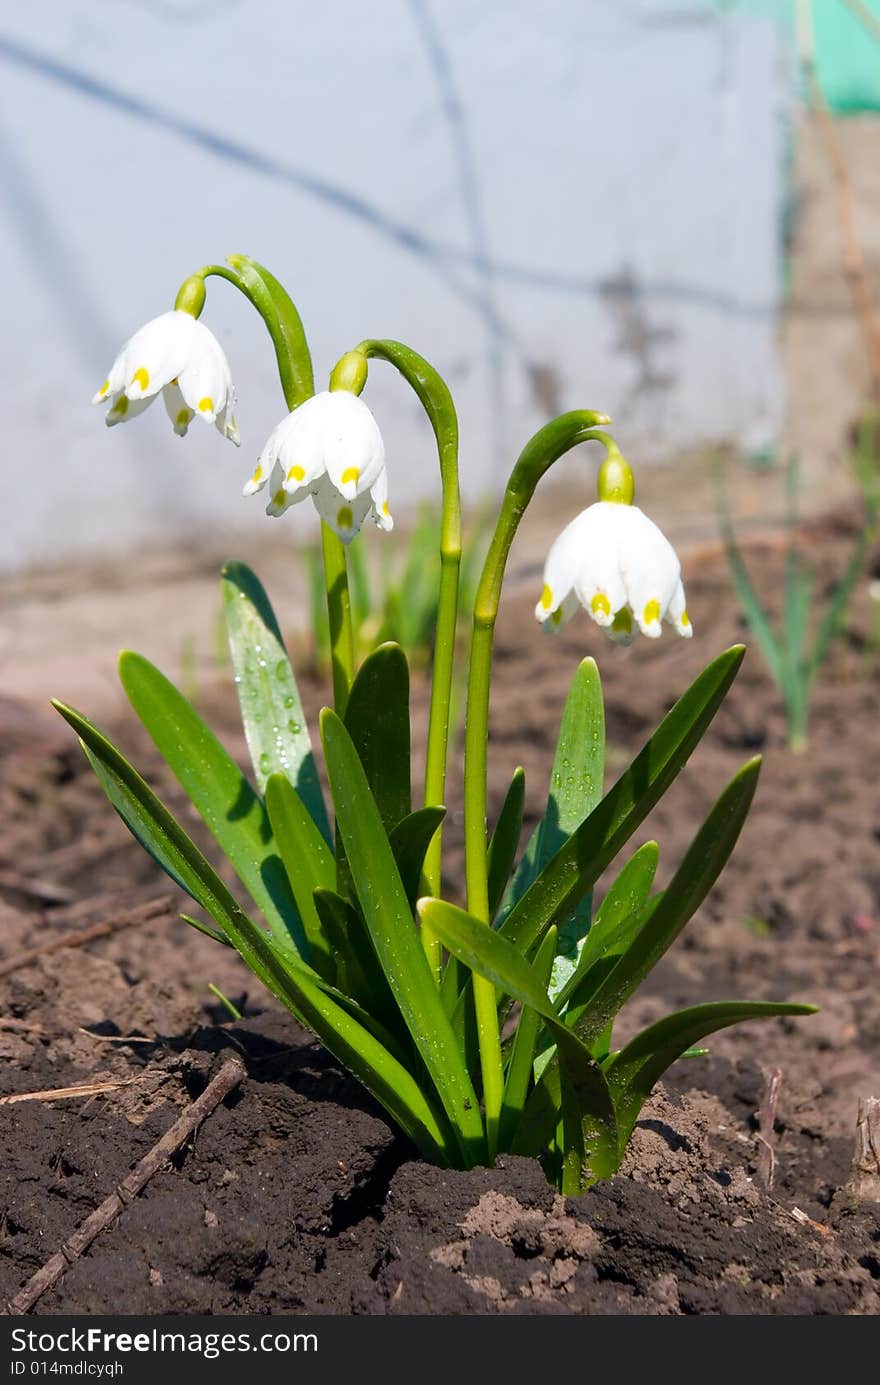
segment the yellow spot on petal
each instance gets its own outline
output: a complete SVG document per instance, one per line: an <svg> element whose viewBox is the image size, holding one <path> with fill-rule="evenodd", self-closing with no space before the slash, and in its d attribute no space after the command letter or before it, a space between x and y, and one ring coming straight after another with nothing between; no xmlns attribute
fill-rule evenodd
<svg viewBox="0 0 880 1385"><path fill-rule="evenodd" d="M179 381L179 377L175 376L170 383L173 386L178 386Z"/></svg>
<svg viewBox="0 0 880 1385"><path fill-rule="evenodd" d="M651 625L659 621L660 617L660 604L656 599L648 602L645 606L643 614L643 621L645 625Z"/></svg>
<svg viewBox="0 0 880 1385"><path fill-rule="evenodd" d="M108 393L109 389L109 380L105 380L98 391L99 397L103 397Z"/></svg>
<svg viewBox="0 0 880 1385"><path fill-rule="evenodd" d="M355 467L349 467L341 474L341 484L345 484L352 483L356 484L360 476L360 469Z"/></svg>
<svg viewBox="0 0 880 1385"><path fill-rule="evenodd" d="M132 384L138 384L144 393L148 388L150 381L150 376L148 370L142 366L135 371L132 378Z"/></svg>
<svg viewBox="0 0 880 1385"><path fill-rule="evenodd" d="M176 414L176 420L177 426L182 427L188 424L193 415L188 408L183 408Z"/></svg>
<svg viewBox="0 0 880 1385"><path fill-rule="evenodd" d="M276 508L280 508L284 506L286 499L286 493L283 488L281 488L275 492L272 498L272 503Z"/></svg>
<svg viewBox="0 0 880 1385"><path fill-rule="evenodd" d="M610 602L607 596L603 593L596 593L591 600L591 609L594 614L601 614L607 617L611 612Z"/></svg>
<svg viewBox="0 0 880 1385"><path fill-rule="evenodd" d="M252 482L255 483L259 482L262 478L263 474L263 469L262 465L258 463L252 476Z"/></svg>
<svg viewBox="0 0 880 1385"><path fill-rule="evenodd" d="M347 506L342 506L337 513L337 524L340 529L348 530L352 528L353 524L353 513L351 508Z"/></svg>
<svg viewBox="0 0 880 1385"><path fill-rule="evenodd" d="M543 588L540 600L540 604L544 610L549 610L553 603L553 594L551 588L545 584Z"/></svg>
<svg viewBox="0 0 880 1385"><path fill-rule="evenodd" d="M212 413L214 410L214 406L213 399L209 396L205 396L199 401L198 408L201 413Z"/></svg>
<svg viewBox="0 0 880 1385"><path fill-rule="evenodd" d="M619 633L627 635L632 634L632 614L629 607L623 607L615 614L612 626L613 630Z"/></svg>
<svg viewBox="0 0 880 1385"><path fill-rule="evenodd" d="M290 467L287 473L287 479L300 482L304 480L305 476L305 469L299 465L295 464Z"/></svg>
<svg viewBox="0 0 880 1385"><path fill-rule="evenodd" d="M690 627L691 621L687 610L682 612L679 622L680 626L686 629Z"/></svg>
<svg viewBox="0 0 880 1385"><path fill-rule="evenodd" d="M382 503L381 510L382 514L387 517L390 517L390 513L389 504L387 500Z"/></svg>

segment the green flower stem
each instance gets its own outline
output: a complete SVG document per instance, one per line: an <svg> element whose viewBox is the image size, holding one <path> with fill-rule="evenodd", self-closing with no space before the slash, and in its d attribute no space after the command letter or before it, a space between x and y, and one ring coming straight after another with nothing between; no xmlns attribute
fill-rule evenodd
<svg viewBox="0 0 880 1385"><path fill-rule="evenodd" d="M445 798L450 711L455 653L459 579L462 549L462 530L458 464L459 434L457 416L450 391L437 371L413 349L393 340L366 339L340 363L339 369L354 356L382 359L396 368L415 392L426 413L436 438L441 477L442 497L440 545L441 571L432 674L432 685L425 768L424 806L442 806ZM440 894L442 850L441 830L437 831L429 847L423 869L428 894ZM422 923L422 942L433 974L439 985L442 965L442 946L432 930Z"/></svg>
<svg viewBox="0 0 880 1385"><path fill-rule="evenodd" d="M190 311L197 307L196 317L201 309L196 281L212 276L223 278L241 291L264 320L274 346L282 389L288 409L293 410L314 395L314 376L309 348L300 316L287 292L268 270L243 255L229 256L225 265L216 264L205 266L181 286L176 305ZM324 575L330 632L335 707L341 716L344 712L354 671L354 642L345 547L338 535L322 521L321 528Z"/></svg>
<svg viewBox="0 0 880 1385"><path fill-rule="evenodd" d="M466 711L464 790L466 876L468 912L488 925L490 921L486 824L488 719L494 632L506 563L516 530L542 476L556 460L578 443L597 437L607 448L611 440L594 432L597 426L609 422L607 416L589 411L573 411L557 418L538 431L526 445L515 464L508 483L475 598ZM487 978L474 974L473 984L490 1160L497 1151L498 1126L503 1094L503 1074L495 988Z"/></svg>
<svg viewBox="0 0 880 1385"><path fill-rule="evenodd" d="M328 611L334 699L334 706L339 716L344 716L355 671L354 638L345 546L337 535L325 522L321 523L322 552Z"/></svg>

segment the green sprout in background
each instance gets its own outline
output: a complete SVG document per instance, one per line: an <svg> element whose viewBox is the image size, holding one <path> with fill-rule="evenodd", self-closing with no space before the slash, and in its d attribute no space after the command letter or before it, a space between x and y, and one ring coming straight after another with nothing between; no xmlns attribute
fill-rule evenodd
<svg viewBox="0 0 880 1385"><path fill-rule="evenodd" d="M254 776L246 776L182 694L140 654L122 654L119 674L131 704L235 873L241 889L234 894L147 783L92 721L60 703L111 803L140 843L202 911L186 922L236 951L265 986L366 1088L426 1159L456 1169L492 1163L501 1150L534 1156L563 1193L577 1193L618 1169L642 1105L665 1070L712 1033L746 1019L811 1013L808 1004L730 1001L701 1004L670 1014L616 1047L616 1017L701 905L733 850L756 789L760 760L750 760L723 790L664 889L654 889L659 847L649 842L627 858L624 848L699 744L738 672L744 651L740 645L718 655L684 692L615 784L605 787L604 699L596 663L586 658L576 670L565 706L543 819L520 852L525 776L517 768L491 834L487 827L489 704L495 627L508 555L522 518L545 472L581 442L602 448L598 501L572 520L550 549L536 615L550 632L581 608L617 643L660 636L663 619L685 638L692 636L676 552L633 502L633 475L598 413L577 409L548 422L526 443L510 474L472 601L464 754L466 909L441 898L447 764L462 558L457 415L446 384L423 356L395 341L368 339L339 359L327 390L315 396L311 360L297 309L277 280L254 261L237 255L186 280L173 311L141 329L125 346L96 399L110 403L109 423L134 415L161 392L176 432L198 416L237 442L229 368L217 341L199 321L208 276L221 276L244 294L261 315L272 339L289 414L272 433L245 491L268 487L270 515L311 497L320 515L334 705L321 712L320 732L334 818L329 816L297 687L269 599L254 573L240 562L226 565L221 585L231 658ZM368 513L386 531L392 527L382 438L361 396L374 360L394 367L426 410L437 445L442 495L424 799L412 801L409 655L401 642L386 640L360 660L349 580L349 547ZM617 872L599 900L593 893L613 865Z"/></svg>
<svg viewBox="0 0 880 1385"><path fill-rule="evenodd" d="M440 561L436 537L440 519L434 504L419 505L410 531L400 553L383 544L378 563L371 568L363 543L350 546L349 557L352 621L356 653L362 659L380 644L392 640L407 649L411 669L421 671L430 666L437 615ZM330 636L320 548L315 545L304 548L303 555L310 597L310 645L308 650L319 674L331 669ZM473 604L478 568L484 549L485 516L478 513L471 532L463 538L458 588L458 617L465 620Z"/></svg>
<svg viewBox="0 0 880 1385"><path fill-rule="evenodd" d="M761 651L769 671L784 701L788 747L796 753L806 749L810 701L816 678L843 626L849 602L864 562L869 539L869 524L863 525L840 580L831 588L814 630L811 618L816 607L814 573L798 551L797 502L799 472L797 455L792 452L786 467L786 546L784 560L782 613L776 625L756 589L736 540L719 472L719 520L735 591L744 618Z"/></svg>

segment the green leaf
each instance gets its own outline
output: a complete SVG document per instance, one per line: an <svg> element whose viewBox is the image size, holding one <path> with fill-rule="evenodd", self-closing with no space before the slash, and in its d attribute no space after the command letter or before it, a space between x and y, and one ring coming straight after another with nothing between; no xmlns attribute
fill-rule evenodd
<svg viewBox="0 0 880 1385"><path fill-rule="evenodd" d="M284 774L274 772L267 780L265 801L274 839L286 871L308 942L308 959L320 975L332 983L337 980L336 955L314 903L314 890L321 889L332 890L336 882L336 865L334 856L298 794Z"/></svg>
<svg viewBox="0 0 880 1385"><path fill-rule="evenodd" d="M571 916L574 909L675 778L704 733L734 679L744 655L744 646L735 646L714 660L676 703L634 761L598 805L549 862L501 926L504 937L527 954L550 925Z"/></svg>
<svg viewBox="0 0 880 1385"><path fill-rule="evenodd" d="M869 541L869 535L866 528L860 535L841 580L835 589L825 610L817 632L814 648L807 669L808 684L814 680L826 657L831 643L837 636L855 585L864 563Z"/></svg>
<svg viewBox="0 0 880 1385"><path fill-rule="evenodd" d="M180 913L181 920L206 936L210 937L214 941L220 943L225 946L231 947L232 945L228 938L220 931L211 927L203 921L185 913Z"/></svg>
<svg viewBox="0 0 880 1385"><path fill-rule="evenodd" d="M386 643L374 650L363 663L352 685L345 715L345 726L356 749L385 829L388 833L411 812L409 675L405 654L398 644Z"/></svg>
<svg viewBox="0 0 880 1385"><path fill-rule="evenodd" d="M516 1000L538 1012L556 1039L559 1057L558 1067L545 1077L545 1090L555 1098L555 1109L562 1117L565 1133L563 1168L563 1192L580 1191L592 1182L615 1171L620 1161L616 1118L606 1080L587 1049L558 1016L537 972L498 932L452 904L433 898L419 901L419 915L453 955Z"/></svg>
<svg viewBox="0 0 880 1385"><path fill-rule="evenodd" d="M768 616L754 587L736 541L729 513L723 491L719 487L719 518L722 535L737 599L747 622L761 650L774 681L780 689L785 689L786 671L784 651L773 629Z"/></svg>
<svg viewBox="0 0 880 1385"><path fill-rule="evenodd" d="M510 1053L499 1125L499 1147L502 1151L508 1148L523 1113L531 1081L536 1045L542 1025L542 1016L537 1009L524 1005L521 1009ZM556 930L551 927L541 944L534 959L533 968L537 981L546 993L556 952Z"/></svg>
<svg viewBox="0 0 880 1385"><path fill-rule="evenodd" d="M410 1073L359 1023L328 994L318 976L298 963L291 949L286 954L246 916L219 877L159 799L110 741L85 717L59 702L53 704L79 735L86 754L111 803L136 838L164 870L210 915L245 961L248 967L289 1010L314 1031L331 1053L358 1078L427 1157L448 1163L449 1134Z"/></svg>
<svg viewBox="0 0 880 1385"><path fill-rule="evenodd" d="M746 1020L808 1015L816 1012L816 1006L790 1003L725 1001L695 1006L671 1014L645 1029L607 1063L604 1070L615 1102L623 1141L628 1139L644 1102L661 1076L676 1058L685 1056L690 1047L714 1032Z"/></svg>
<svg viewBox="0 0 880 1385"><path fill-rule="evenodd" d="M603 696L597 665L591 657L582 661L574 676L563 711L551 775L546 811L531 836L504 901L502 918L522 896L546 864L602 799L605 741ZM589 925L589 901L585 899L570 922ZM562 940L568 927L567 923L559 933Z"/></svg>
<svg viewBox="0 0 880 1385"><path fill-rule="evenodd" d="M729 858L745 820L756 788L761 761L756 756L736 775L718 799L693 841L673 879L646 922L639 929L627 950L593 995L588 1008L578 1022L577 1032L588 1047L594 1044L608 1024L664 954L703 901Z"/></svg>
<svg viewBox="0 0 880 1385"><path fill-rule="evenodd" d="M380 966L361 915L352 903L333 890L319 888L314 891L314 905L335 955L340 988L354 998L400 1040L410 1041L395 1000Z"/></svg>
<svg viewBox="0 0 880 1385"><path fill-rule="evenodd" d="M580 981L593 965L609 953L618 955L624 951L635 931L642 911L649 897L659 858L659 848L656 842L649 841L636 851L617 876L602 901L580 954L577 967L556 1000L560 1010L564 1009ZM631 929L623 931L627 922Z"/></svg>
<svg viewBox="0 0 880 1385"><path fill-rule="evenodd" d="M510 879L521 833L525 796L525 773L521 766L515 770L500 811L488 848L488 886L490 915L494 916L500 904Z"/></svg>
<svg viewBox="0 0 880 1385"><path fill-rule="evenodd" d="M164 871L204 909L241 954L252 969L277 996L278 991L274 981L274 965L266 962L266 951L272 952L269 939L244 913L226 886L172 815L121 753L96 726L75 710L57 701L53 704L79 736L86 755L111 803L135 837ZM290 948L287 957L295 956Z"/></svg>
<svg viewBox="0 0 880 1385"><path fill-rule="evenodd" d="M244 729L259 789L263 793L269 775L279 771L287 776L327 841L331 841L328 820L300 694L271 605L258 577L243 563L228 563L223 570L221 588L231 656Z"/></svg>
<svg viewBox="0 0 880 1385"><path fill-rule="evenodd" d="M410 907L414 908L420 892L420 884L425 857L429 846L446 815L446 809L441 806L427 806L413 812L399 822L389 834L389 841Z"/></svg>
<svg viewBox="0 0 880 1385"><path fill-rule="evenodd" d="M180 692L148 660L132 652L122 652L119 663L120 678L131 703L157 747L263 915L274 937L291 942L300 955L307 955L307 941L284 867L277 853L265 807L235 762Z"/></svg>
<svg viewBox="0 0 880 1385"><path fill-rule="evenodd" d="M340 833L363 914L377 956L407 1026L458 1138L463 1158L470 1164L485 1156L485 1135L476 1096L427 962L383 823L355 745L343 722L328 708L321 714L321 732Z"/></svg>

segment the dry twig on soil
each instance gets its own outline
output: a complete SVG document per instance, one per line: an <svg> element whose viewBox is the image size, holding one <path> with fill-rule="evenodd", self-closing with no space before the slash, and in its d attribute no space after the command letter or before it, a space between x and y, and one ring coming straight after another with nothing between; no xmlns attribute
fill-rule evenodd
<svg viewBox="0 0 880 1385"><path fill-rule="evenodd" d="M42 957L63 949L75 947L113 934L131 925L151 921L173 912L173 900L169 894L154 899L120 914L116 919L95 924L83 929L68 933L0 962L0 977L5 977L20 968L34 963Z"/></svg>
<svg viewBox="0 0 880 1385"><path fill-rule="evenodd" d="M244 1068L236 1056L226 1060L218 1073L205 1090L186 1110L110 1195L84 1220L63 1245L27 1282L9 1303L6 1312L12 1316L26 1314L44 1293L58 1282L67 1270L85 1251L102 1231L110 1227L124 1209L143 1189L153 1176L196 1130L201 1123L244 1078Z"/></svg>
<svg viewBox="0 0 880 1385"><path fill-rule="evenodd" d="M115 1090L145 1079L146 1074L140 1074L136 1077L124 1079L109 1079L98 1082L76 1084L58 1089L46 1089L21 1093L12 1093L0 1095L0 1106L17 1104L27 1101L35 1101L50 1102L60 1100L91 1097Z"/></svg>
<svg viewBox="0 0 880 1385"><path fill-rule="evenodd" d="M771 1190L773 1185L776 1160L773 1145L775 1118L782 1081L782 1069L771 1069L766 1075L763 1098L758 1113L759 1130L757 1137L758 1149L757 1172L760 1181L766 1190Z"/></svg>

